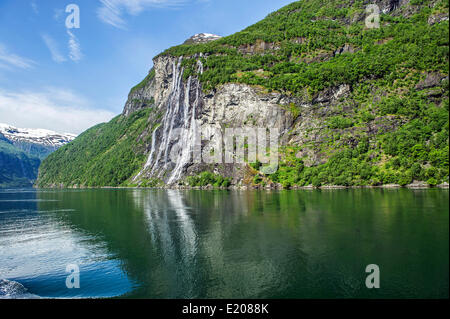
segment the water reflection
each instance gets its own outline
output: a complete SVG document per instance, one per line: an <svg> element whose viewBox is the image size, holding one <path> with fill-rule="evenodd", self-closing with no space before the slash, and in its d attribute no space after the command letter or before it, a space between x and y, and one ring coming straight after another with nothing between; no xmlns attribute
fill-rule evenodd
<svg viewBox="0 0 450 319"><path fill-rule="evenodd" d="M46 263L63 263L69 260L93 260L84 280L91 282L90 293L95 294L100 290L111 289L117 295L142 298L322 298L349 297L372 298L448 297L448 191L372 190L360 190L277 192L142 190L98 190L38 191L35 197L38 201L9 204L0 201L0 254L13 262L2 262L0 269L18 267L14 249L23 255L22 263L33 268L49 267ZM382 270L382 289L376 291L365 288L365 266L372 263L378 264ZM20 215L2 215L9 210L23 209L34 215L24 219L31 223L32 234L25 232L27 244L20 246ZM27 266L17 273L17 278L25 278L32 270ZM16 245L5 239L9 230L18 241ZM41 251L41 259L28 256L36 256L35 251ZM53 242L54 253L41 247L50 247ZM37 226L36 220L42 220L42 227Z"/></svg>
<svg viewBox="0 0 450 319"><path fill-rule="evenodd" d="M248 217L247 199L245 193L233 192L214 192L210 193L200 192L168 191L145 192L138 190L133 193L137 206L145 212L151 237L157 253L165 258L163 267L170 272L165 276L175 278L175 282L171 286L174 290L168 292L170 296L181 297L243 297L247 296L258 297L267 290L277 288L283 280L279 275L283 264L281 257L282 252L293 244L288 241L283 245L274 245L270 233L264 229L264 224L256 225L256 232L246 238L246 225L241 224L242 220Z"/></svg>

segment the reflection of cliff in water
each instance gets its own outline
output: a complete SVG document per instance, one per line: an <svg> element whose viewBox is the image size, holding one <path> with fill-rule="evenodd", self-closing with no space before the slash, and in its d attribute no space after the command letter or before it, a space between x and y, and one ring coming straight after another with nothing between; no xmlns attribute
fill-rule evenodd
<svg viewBox="0 0 450 319"><path fill-rule="evenodd" d="M407 190L370 190L271 192L144 190L82 190L38 194L38 198L60 199L62 201L39 203L39 209L48 211L56 208L75 209L74 213L60 216L75 230L91 235L122 262L121 266L131 279L141 284L130 296L157 298L310 298L414 296L414 291L436 292L426 296L442 295L448 288L448 192L418 192ZM376 263L383 267L385 289L374 292L365 288L365 265ZM419 276L424 266L427 270L427 277ZM434 213L430 219L424 212ZM404 278L415 278L413 282ZM430 251L429 243L434 245Z"/></svg>
<svg viewBox="0 0 450 319"><path fill-rule="evenodd" d="M254 224L248 220L250 212L248 203L252 202L254 194L233 192L174 191L148 191L134 190L132 193L136 206L144 212L152 242L153 253L159 257L161 263L148 270L150 280L146 289L152 289L151 285L160 282L162 277L166 281L160 289L163 296L184 297L237 297L266 295L274 292L286 278L280 278L279 274L285 272L286 264L283 260L283 254L291 262L288 251L293 248L292 238L286 240L282 246L279 241L286 237L278 233L278 240L274 240L273 232L277 229L265 229L268 225L264 222ZM145 295L154 295L147 290Z"/></svg>
<svg viewBox="0 0 450 319"><path fill-rule="evenodd" d="M259 293L266 294L265 290L279 285L281 268L286 266L283 262L283 256L289 256L288 251L294 248L292 241L265 222L253 223L247 219L251 212L249 205L253 200L242 193L216 192L191 192L155 190L93 190L91 191L70 191L38 194L41 199L49 196L62 200L57 202L45 202L38 208L47 210L54 209L61 205L75 210L74 214L65 214L61 217L77 231L93 235L96 241L104 241L108 251L122 261L122 267L131 279L143 284L136 294L152 297L241 297L250 295L257 297ZM278 241L286 239L283 245ZM278 239L274 240L274 232Z"/></svg>

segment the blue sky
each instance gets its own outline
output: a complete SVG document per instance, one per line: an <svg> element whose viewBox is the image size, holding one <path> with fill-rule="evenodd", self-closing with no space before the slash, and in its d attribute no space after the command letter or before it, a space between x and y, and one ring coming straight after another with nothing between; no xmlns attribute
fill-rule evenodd
<svg viewBox="0 0 450 319"><path fill-rule="evenodd" d="M64 132L79 133L95 124L106 121L121 112L130 89L145 77L152 65L152 58L167 48L181 43L194 34L204 32L225 36L241 30L265 17L269 13L293 1L290 0L80 0L76 1L48 0L0 0L0 122L20 127L43 128ZM80 10L80 28L67 29L65 24L68 14L65 10L68 4L76 4Z"/></svg>

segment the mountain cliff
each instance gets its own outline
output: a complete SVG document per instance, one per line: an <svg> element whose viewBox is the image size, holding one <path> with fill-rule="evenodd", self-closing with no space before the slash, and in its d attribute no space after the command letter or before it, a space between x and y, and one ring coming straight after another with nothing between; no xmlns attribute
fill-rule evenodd
<svg viewBox="0 0 450 319"><path fill-rule="evenodd" d="M236 34L222 38L210 35L194 36L183 44L169 49L153 59L153 67L146 78L132 89L122 114L109 123L96 126L48 157L40 168L38 186L82 187L87 186L214 186L247 185L258 187L351 186L405 185L425 183L435 185L448 182L449 171L448 106L448 0L386 0L372 1L371 12L366 12L368 1L331 1L305 0L295 2L271 14L261 21ZM257 140L267 149L254 160L238 161L238 143L248 153L256 142L248 133L231 142L236 149L230 161L224 160L224 143L215 145L226 129L262 130L270 135ZM277 168L269 173L261 162L263 157L277 153ZM375 20L366 19L378 9L380 13L379 27L372 27ZM276 153L272 143L272 129L276 129ZM217 155L222 161L211 160Z"/></svg>

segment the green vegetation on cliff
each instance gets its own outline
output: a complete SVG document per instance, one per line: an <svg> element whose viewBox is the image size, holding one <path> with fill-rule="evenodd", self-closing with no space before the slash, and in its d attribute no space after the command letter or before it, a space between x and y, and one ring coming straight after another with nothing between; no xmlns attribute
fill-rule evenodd
<svg viewBox="0 0 450 319"><path fill-rule="evenodd" d="M325 162L306 167L303 158L295 155L306 145L289 145L285 148L279 172L267 178L286 187L294 185L303 186L339 185L352 186L390 184L406 185L415 181L425 181L432 185L449 181L449 122L448 95L449 21L445 19L439 23L429 23L432 17L444 14L448 17L449 1L416 1L396 10L396 15L381 14L381 28L369 29L365 27L365 6L363 1L329 1L311 0L295 2L270 15L265 19L236 34L205 44L179 46L168 49L164 54L192 57L184 60L185 76L195 74L196 54L202 52L210 55L202 58L206 70L199 76L205 90L213 90L222 84L236 82L263 87L269 92L276 91L313 100L323 90L341 85L349 85L352 92L340 109L350 105L353 111L322 119L328 124L327 136L322 131L316 143L307 146L321 153L326 158ZM389 121L398 123L397 127L369 133L371 126L382 126ZM262 179L255 177L255 184L265 183Z"/></svg>
<svg viewBox="0 0 450 319"><path fill-rule="evenodd" d="M150 81L154 79L155 75L155 70L152 68L148 75L144 78L141 82L131 89L130 93L132 93L147 86Z"/></svg>
<svg viewBox="0 0 450 319"><path fill-rule="evenodd" d="M187 182L189 186L194 187L202 187L212 185L210 186L217 187L229 187L231 184L231 180L230 178L226 178L217 174L214 174L210 172L206 171L205 171L196 176L190 176L187 178Z"/></svg>
<svg viewBox="0 0 450 319"><path fill-rule="evenodd" d="M118 116L108 123L100 124L83 133L76 139L49 156L41 165L38 182L38 186L44 187L49 186L62 186L66 187L77 186L95 187L100 186L106 186L115 187L128 185L129 178L141 168L146 159L144 154L148 141L151 137L151 133L147 135L149 114L153 109L146 109L134 113L128 117Z"/></svg>
<svg viewBox="0 0 450 319"><path fill-rule="evenodd" d="M271 14L265 19L236 34L206 44L182 45L168 49L163 54L189 57L201 52L211 55L204 59L205 71L200 77L205 89L215 89L218 85L230 82L239 82L254 85L261 85L271 90L301 94L308 93L313 94L328 87L343 84L354 84L362 80L384 77L392 81L402 76L404 70L448 72L448 21L432 25L428 24L428 17L438 12L448 10L448 0L438 2L434 8L428 8L429 1L424 1L418 13L407 18L402 16L381 15L381 28L366 29L364 22L366 16L363 1L330 1L311 0L295 2L276 12ZM193 74L195 66L195 57L184 61L187 75ZM353 53L337 53L346 46L352 48ZM260 76L253 71L262 70L267 72L265 76ZM249 49L255 54L247 54ZM356 22L350 22L360 17Z"/></svg>

